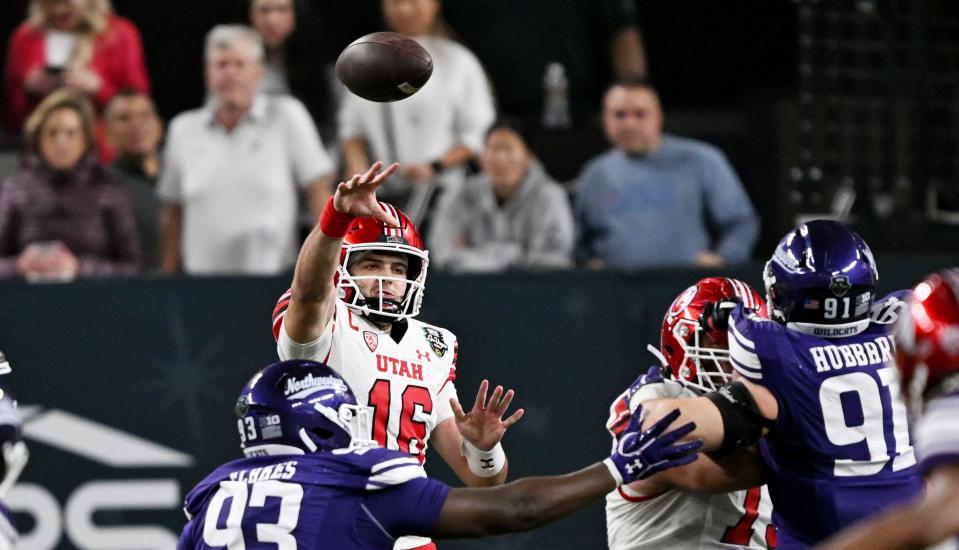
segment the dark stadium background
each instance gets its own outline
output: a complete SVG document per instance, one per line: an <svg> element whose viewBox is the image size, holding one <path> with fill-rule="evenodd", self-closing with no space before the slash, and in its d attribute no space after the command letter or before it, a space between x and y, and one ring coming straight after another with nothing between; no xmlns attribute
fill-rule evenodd
<svg viewBox="0 0 959 550"><path fill-rule="evenodd" d="M12 382L24 403L60 408L189 453L197 465L187 471L116 472L36 446L23 480L50 486L61 505L86 478L176 477L183 493L216 464L239 456L230 405L249 372L275 357L269 330L270 309L289 277L258 279L192 279L83 281L59 287L0 283L0 344L15 366ZM560 473L601 459L609 449L603 428L609 400L651 360L644 347L657 341L660 316L675 295L706 272L689 269L642 273L563 273L457 277L431 273L422 317L457 332L462 352L458 384L461 399L467 400L483 377L513 387L528 416L506 436L511 476ZM830 83L801 80L803 9L826 3L758 0L707 2L696 0L639 0L636 5L652 77L662 91L668 130L714 142L731 158L762 218L763 228L754 263L726 272L759 287L762 261L807 203L792 200L798 190L804 201L845 174L827 172L826 184L790 178L791 170L808 168L798 127L804 115L797 102L802 90L827 98ZM164 120L202 103L202 44L204 33L216 23L242 20L245 12L241 0L112 0L117 12L132 19L142 31L154 95ZM862 199L853 211L855 226L876 250L882 291L910 286L931 269L959 262L957 227L928 219L923 209L924 189L933 169L919 163L907 203L891 216L877 216ZM949 1L886 1L873 3L891 33L904 33L901 59L927 59L919 78L933 78L943 67L959 69L959 31L944 40L931 22L956 30L956 9ZM606 541L601 503L537 532L473 541L443 542L441 549L516 548L601 548ZM948 164L949 154L959 159L956 107L939 119L933 105L919 102L910 142L931 168L940 154L946 160L940 176L954 189L959 167ZM331 55L358 36L379 29L377 0L349 0L349 10L332 0L325 4L336 24L329 24ZM543 135L542 144L602 149L602 135L598 125L577 136ZM177 524L177 510L165 514L100 512L95 521ZM5 0L0 3L0 31L6 37L24 16L27 0ZM453 478L437 456L428 463L429 472L451 483ZM853 167L870 178L886 169L881 160ZM921 83L872 94L925 93ZM576 173L562 158L549 158L546 146L543 154L563 173ZM836 2L854 15L864 2ZM956 75L947 90L935 92L955 99ZM928 141L941 144L931 152L922 150ZM820 29L827 24L807 14ZM879 132L898 131L880 124ZM65 536L59 547L72 548Z"/></svg>

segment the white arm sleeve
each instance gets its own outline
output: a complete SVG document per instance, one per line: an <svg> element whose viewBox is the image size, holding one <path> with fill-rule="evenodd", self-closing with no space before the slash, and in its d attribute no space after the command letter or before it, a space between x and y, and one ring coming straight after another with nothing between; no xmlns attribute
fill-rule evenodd
<svg viewBox="0 0 959 550"><path fill-rule="evenodd" d="M288 334L285 328L285 318L281 326L277 342L277 349L278 357L282 360L301 359L322 362L328 358L332 345L334 326L334 319L331 318L321 335L312 342L304 343L295 342Z"/></svg>
<svg viewBox="0 0 959 550"><path fill-rule="evenodd" d="M455 385L452 381L447 381L437 396L437 402L435 407L437 418L436 424L438 425L447 419L454 417L450 402L450 398L458 398Z"/></svg>

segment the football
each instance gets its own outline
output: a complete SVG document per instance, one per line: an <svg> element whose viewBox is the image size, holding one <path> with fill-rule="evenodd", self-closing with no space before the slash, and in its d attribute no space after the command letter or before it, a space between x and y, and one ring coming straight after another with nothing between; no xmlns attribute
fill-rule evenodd
<svg viewBox="0 0 959 550"><path fill-rule="evenodd" d="M402 100L417 92L430 78L433 68L432 60L430 54L414 40L400 34L391 32L377 32L362 37L349 44L340 54L336 63L336 73L341 82L353 93L368 100L379 102L388 102Z"/></svg>

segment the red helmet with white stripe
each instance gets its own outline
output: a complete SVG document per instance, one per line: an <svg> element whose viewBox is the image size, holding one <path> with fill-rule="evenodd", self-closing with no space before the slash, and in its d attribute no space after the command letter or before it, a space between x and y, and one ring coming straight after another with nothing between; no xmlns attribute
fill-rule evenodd
<svg viewBox="0 0 959 550"><path fill-rule="evenodd" d="M391 213L399 222L399 227L392 226L372 217L357 218L352 221L343 240L339 265L335 279L337 294L350 308L378 322L391 322L413 317L419 314L423 297L428 266L428 254L416 227L408 217L393 205L380 202L381 206ZM372 253L403 255L408 259L406 277L376 276L354 276L349 271L349 266ZM356 283L365 279L376 280L380 286L388 279L406 283L406 292L399 302L378 297L374 298L364 297Z"/></svg>
<svg viewBox="0 0 959 550"><path fill-rule="evenodd" d="M705 334L699 325L698 320L706 304L725 299L740 299L746 308L755 309L761 317L768 317L766 304L758 292L745 283L736 279L712 277L702 279L682 292L673 302L663 319L660 349L672 373L674 379L689 387L702 391L712 391L729 381L726 365L729 357L728 341L725 331L715 339Z"/></svg>
<svg viewBox="0 0 959 550"><path fill-rule="evenodd" d="M424 291L428 265L428 255L417 229L410 219L398 209L387 203L379 203L401 223L399 227L390 226L372 217L355 218L350 224L342 244L339 264L334 279L337 295L351 309L378 322L391 322L416 316L419 312ZM405 255L408 261L406 278L385 276L353 276L347 268L370 253ZM384 280L391 279L406 282L406 292L400 302L379 298L369 299L363 296L356 281L363 279L377 279L381 285ZM274 339L278 339L284 316L290 301L291 291L287 290L278 301L272 315Z"/></svg>
<svg viewBox="0 0 959 550"><path fill-rule="evenodd" d="M929 275L915 287L907 301L909 306L899 320L896 332L897 365L902 377L903 388L909 390L911 397L917 398L930 393L950 392L959 389L959 346L959 269L949 269Z"/></svg>

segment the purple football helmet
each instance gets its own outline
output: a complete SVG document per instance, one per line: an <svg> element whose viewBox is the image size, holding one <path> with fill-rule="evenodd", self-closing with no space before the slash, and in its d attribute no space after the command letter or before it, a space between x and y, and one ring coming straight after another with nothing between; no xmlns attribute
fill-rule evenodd
<svg viewBox="0 0 959 550"><path fill-rule="evenodd" d="M815 220L800 225L786 235L777 246L772 258L765 264L764 277L770 317L800 329L806 328L821 336L839 336L858 333L868 325L878 275L874 258L867 244L855 233L841 223L829 220Z"/></svg>
<svg viewBox="0 0 959 550"><path fill-rule="evenodd" d="M368 407L358 406L354 395L345 380L328 366L317 362L296 360L273 363L255 374L246 385L237 400L235 409L242 448L246 456L282 454L301 454L339 449L378 446L370 439L372 414Z"/></svg>

